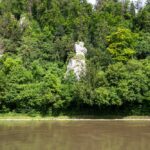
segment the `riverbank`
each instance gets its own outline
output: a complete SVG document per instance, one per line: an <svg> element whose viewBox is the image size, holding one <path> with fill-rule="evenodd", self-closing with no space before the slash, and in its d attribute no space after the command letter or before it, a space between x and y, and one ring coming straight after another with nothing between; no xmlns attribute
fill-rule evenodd
<svg viewBox="0 0 150 150"><path fill-rule="evenodd" d="M32 115L22 114L10 113L6 113L8 114L0 114L0 121L3 120L21 120L19 121L24 120L149 120L150 122L150 116L118 116L114 115L92 116L88 115L70 116L44 116L36 114Z"/></svg>

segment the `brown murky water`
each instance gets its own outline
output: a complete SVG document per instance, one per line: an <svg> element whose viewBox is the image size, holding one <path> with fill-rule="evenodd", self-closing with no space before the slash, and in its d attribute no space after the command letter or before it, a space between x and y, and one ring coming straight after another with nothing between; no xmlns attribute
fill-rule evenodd
<svg viewBox="0 0 150 150"><path fill-rule="evenodd" d="M6 121L4 122L0 122L0 150L150 150L150 122L136 121L129 121L131 122L123 121L34 121L18 122Z"/></svg>

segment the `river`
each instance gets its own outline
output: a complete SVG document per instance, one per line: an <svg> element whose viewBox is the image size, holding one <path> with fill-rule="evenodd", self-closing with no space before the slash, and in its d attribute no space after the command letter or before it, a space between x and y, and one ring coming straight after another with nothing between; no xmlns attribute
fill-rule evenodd
<svg viewBox="0 0 150 150"><path fill-rule="evenodd" d="M0 121L0 150L150 150L150 121Z"/></svg>

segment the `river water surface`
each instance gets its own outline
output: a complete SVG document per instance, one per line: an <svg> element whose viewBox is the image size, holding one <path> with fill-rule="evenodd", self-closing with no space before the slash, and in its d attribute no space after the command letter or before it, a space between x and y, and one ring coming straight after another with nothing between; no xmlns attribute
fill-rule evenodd
<svg viewBox="0 0 150 150"><path fill-rule="evenodd" d="M0 121L0 150L150 150L150 122L138 121L28 121L24 122L16 121Z"/></svg>

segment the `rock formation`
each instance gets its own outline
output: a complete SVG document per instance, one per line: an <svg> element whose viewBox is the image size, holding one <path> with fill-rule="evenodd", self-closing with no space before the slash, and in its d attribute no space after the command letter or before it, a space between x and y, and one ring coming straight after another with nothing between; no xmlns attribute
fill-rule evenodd
<svg viewBox="0 0 150 150"><path fill-rule="evenodd" d="M0 57L2 57L4 52L4 50L2 42L0 40Z"/></svg>
<svg viewBox="0 0 150 150"><path fill-rule="evenodd" d="M86 68L85 55L87 52L87 50L84 46L84 42L76 42L74 48L76 55L72 58L70 59L68 64L67 69L66 76L68 76L72 70L74 74L76 76L77 80L80 80L81 76L84 76L86 72Z"/></svg>
<svg viewBox="0 0 150 150"><path fill-rule="evenodd" d="M22 31L26 29L29 24L29 20L28 19L25 15L21 15L21 17L19 21L19 26L21 30Z"/></svg>

